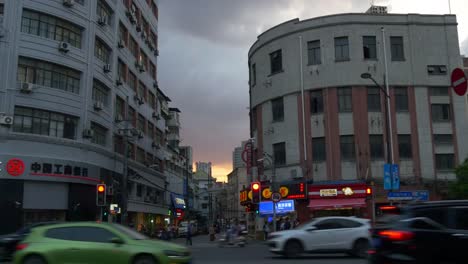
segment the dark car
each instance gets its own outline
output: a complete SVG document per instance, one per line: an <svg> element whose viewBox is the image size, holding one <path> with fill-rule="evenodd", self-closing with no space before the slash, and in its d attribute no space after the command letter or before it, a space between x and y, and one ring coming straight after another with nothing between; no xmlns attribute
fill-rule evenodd
<svg viewBox="0 0 468 264"><path fill-rule="evenodd" d="M16 249L16 245L22 240L30 233L33 228L46 225L58 223L59 222L38 222L40 223L36 223L29 225L28 225L20 229L14 233L0 236L0 260L8 260L12 259L12 256Z"/></svg>
<svg viewBox="0 0 468 264"><path fill-rule="evenodd" d="M429 202L413 204L401 209L402 214L394 219L390 222L380 225L376 225L372 231L372 247L369 251L369 261L373 264L379 264L434 263L468 263L468 254L464 251L468 249L468 200L462 201L447 201Z"/></svg>

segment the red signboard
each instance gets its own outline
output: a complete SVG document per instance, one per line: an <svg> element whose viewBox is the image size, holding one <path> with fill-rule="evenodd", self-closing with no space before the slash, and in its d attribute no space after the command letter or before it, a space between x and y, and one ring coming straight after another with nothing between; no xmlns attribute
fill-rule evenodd
<svg viewBox="0 0 468 264"><path fill-rule="evenodd" d="M467 79L465 75L464 71L459 68L455 68L457 69L454 69L451 75L451 83L454 90L456 94L460 96L464 96L467 90Z"/></svg>
<svg viewBox="0 0 468 264"><path fill-rule="evenodd" d="M25 169L25 166L23 161L19 159L11 159L7 162L6 167L6 169L8 173L12 176L19 176L23 174Z"/></svg>
<svg viewBox="0 0 468 264"><path fill-rule="evenodd" d="M250 176L252 164L252 144L251 142L247 142L244 147L244 149L241 156L246 165L247 172Z"/></svg>
<svg viewBox="0 0 468 264"><path fill-rule="evenodd" d="M308 185L308 197L311 199L334 199L340 198L338 199L347 198L363 198L367 197L367 190L368 186L363 183L353 183L349 184L340 184L332 185L334 184L320 185Z"/></svg>

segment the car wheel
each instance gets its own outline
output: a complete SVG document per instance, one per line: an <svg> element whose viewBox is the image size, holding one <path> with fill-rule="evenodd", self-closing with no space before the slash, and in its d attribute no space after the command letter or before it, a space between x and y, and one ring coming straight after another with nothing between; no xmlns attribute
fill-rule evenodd
<svg viewBox="0 0 468 264"><path fill-rule="evenodd" d="M25 264L45 264L47 263L42 257L35 255L30 256L26 257L22 263Z"/></svg>
<svg viewBox="0 0 468 264"><path fill-rule="evenodd" d="M359 240L355 241L352 249L352 255L357 256L355 257L366 258L367 256L367 252L370 246L369 241L365 239L357 239Z"/></svg>
<svg viewBox="0 0 468 264"><path fill-rule="evenodd" d="M157 263L154 259L153 257L149 256L140 256L134 259L133 264L157 264Z"/></svg>
<svg viewBox="0 0 468 264"><path fill-rule="evenodd" d="M289 241L288 241L285 246L285 256L288 258L294 258L299 256L302 254L303 250L302 244L299 241L293 240Z"/></svg>

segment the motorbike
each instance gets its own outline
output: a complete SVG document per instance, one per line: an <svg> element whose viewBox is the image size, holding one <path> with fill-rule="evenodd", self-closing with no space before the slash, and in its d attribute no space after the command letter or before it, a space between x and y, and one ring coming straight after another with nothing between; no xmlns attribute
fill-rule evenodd
<svg viewBox="0 0 468 264"><path fill-rule="evenodd" d="M244 247L247 243L246 237L247 235L247 231L243 231L237 236L231 236L229 239L226 234L219 239L218 244L219 247L230 246L235 246Z"/></svg>

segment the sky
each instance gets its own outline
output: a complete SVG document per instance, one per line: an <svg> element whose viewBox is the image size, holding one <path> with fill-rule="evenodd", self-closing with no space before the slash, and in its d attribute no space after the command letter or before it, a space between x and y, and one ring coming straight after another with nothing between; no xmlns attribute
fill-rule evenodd
<svg viewBox="0 0 468 264"><path fill-rule="evenodd" d="M189 145L193 147L193 161L213 162L213 175L220 180L225 180L227 175L232 169L232 152L236 146L240 146L241 142L249 138L248 52L259 34L272 27L285 21L296 18L303 20L315 17L339 13L364 12L370 6L371 0L159 0L159 44L158 77L160 86L167 96L171 98L171 106L181 109L181 145ZM375 4L388 5L390 13L449 14L449 0L374 0ZM451 12L457 15L461 53L468 55L468 0L451 0Z"/></svg>

